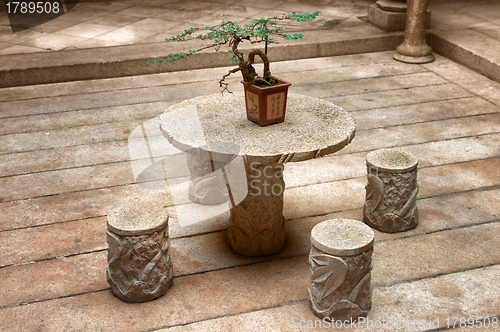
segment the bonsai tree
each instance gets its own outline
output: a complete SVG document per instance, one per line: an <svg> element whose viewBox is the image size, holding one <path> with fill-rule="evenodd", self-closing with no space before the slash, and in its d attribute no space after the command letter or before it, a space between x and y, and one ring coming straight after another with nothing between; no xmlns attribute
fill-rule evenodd
<svg viewBox="0 0 500 332"><path fill-rule="evenodd" d="M227 88L228 84L225 80L228 76L239 71L242 75L245 82L261 86L270 86L279 84L279 80L271 75L267 50L268 44L277 43L279 38L286 40L295 40L302 39L303 34L298 33L290 34L286 33L286 27L285 22L303 22L312 21L319 15L320 11L316 11L312 13L302 12L296 12L285 14L279 17L264 18L253 20L248 24L242 26L237 23L224 18L220 24L213 26L206 26L199 28L189 28L182 33L165 40L168 42L177 42L196 39L197 40L208 41L211 43L195 50L190 50L186 52L174 53L169 54L166 59L148 61L148 63L169 63L174 64L175 61L188 58L189 56L206 49L214 49L218 51L221 46L225 45L230 48L232 54L229 59L239 65L224 75L219 82L222 92L229 91ZM250 50L247 57L238 48L245 40L253 44L264 43L264 52L260 49L254 49ZM264 72L262 77L257 74L253 66L256 55L262 59L264 66Z"/></svg>

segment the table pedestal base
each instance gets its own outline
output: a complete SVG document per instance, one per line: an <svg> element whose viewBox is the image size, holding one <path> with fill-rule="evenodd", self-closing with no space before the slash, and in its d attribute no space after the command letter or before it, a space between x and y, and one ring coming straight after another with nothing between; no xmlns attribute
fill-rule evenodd
<svg viewBox="0 0 500 332"><path fill-rule="evenodd" d="M247 162L245 166L247 175L248 195L238 204L231 209L229 225L226 236L228 245L237 253L248 256L255 256L270 255L276 253L284 246L285 240L283 208L283 193L285 186L283 178L283 163L278 163L269 165L265 165L255 162L249 163Z"/></svg>

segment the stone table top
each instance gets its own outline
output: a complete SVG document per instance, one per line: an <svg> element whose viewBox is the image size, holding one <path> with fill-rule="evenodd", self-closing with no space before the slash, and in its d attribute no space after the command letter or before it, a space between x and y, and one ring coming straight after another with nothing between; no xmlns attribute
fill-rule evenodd
<svg viewBox="0 0 500 332"><path fill-rule="evenodd" d="M210 150L206 147L215 143L226 142L237 145L242 155L257 157L260 161L268 163L300 161L314 158L333 153L341 149L351 142L355 134L355 122L349 113L343 110L332 103L321 99L295 94L288 94L285 122L263 127L247 120L243 93L224 94L217 94L193 98L172 106L160 116L160 126L163 133L174 146L184 151L188 151L194 148Z"/></svg>
<svg viewBox="0 0 500 332"><path fill-rule="evenodd" d="M311 242L315 247L324 252L332 255L345 256L357 255L373 247L374 237L374 232L370 227L360 221L347 219L331 219L318 224L311 230Z"/></svg>

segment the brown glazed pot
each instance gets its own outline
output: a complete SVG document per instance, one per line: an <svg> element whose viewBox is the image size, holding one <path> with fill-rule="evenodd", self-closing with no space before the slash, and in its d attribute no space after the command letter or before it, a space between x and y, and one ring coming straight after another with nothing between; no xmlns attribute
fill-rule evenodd
<svg viewBox="0 0 500 332"><path fill-rule="evenodd" d="M267 87L261 87L242 81L240 82L243 84L245 93L245 101L247 113L247 119L256 123L260 126L266 126L271 124L284 122L286 107L288 88L291 84L285 81L281 80L279 81L283 84Z"/></svg>

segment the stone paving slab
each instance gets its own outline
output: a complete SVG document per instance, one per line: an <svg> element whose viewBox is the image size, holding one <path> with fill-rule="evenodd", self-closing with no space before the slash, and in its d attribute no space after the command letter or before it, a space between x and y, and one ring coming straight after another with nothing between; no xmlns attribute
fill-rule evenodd
<svg viewBox="0 0 500 332"><path fill-rule="evenodd" d="M414 130L416 134L432 140L444 139L458 135L458 134L466 136L474 131L477 134L484 134L496 130L499 119L499 112L493 114L489 114L470 117L431 122L429 127L429 123L425 123L412 125L408 125L403 127L395 127L372 130L368 136L367 132L362 131L357 136L356 142L339 153L346 153L357 148L360 144L369 149L406 144L410 142L398 141L396 139L404 135L402 134L403 130L408 136L408 130ZM363 142L364 139L371 141L374 132L379 131L384 133L379 136L384 136L386 141L377 140L378 146L370 146L368 142ZM449 128L450 132L434 130L432 126ZM7 183L18 180L17 176L13 178L4 178L0 180ZM89 172L98 172L99 166L94 166L95 169L87 168ZM412 144L417 143L414 135L412 135ZM14 196L7 199L21 199L18 197ZM480 127L482 131L478 132L474 128ZM64 171L70 173L73 171L69 169ZM117 164L112 167L119 167L120 164ZM43 175L45 178L48 174L44 173ZM81 171L79 169L74 171ZM125 167L128 165L122 165ZM91 189L92 187L86 188Z"/></svg>
<svg viewBox="0 0 500 332"><path fill-rule="evenodd" d="M464 162L468 161L491 158L497 155L500 142L500 134L486 135L445 140L410 145L402 147L404 150L413 154L418 157L419 168ZM355 152L357 153L335 155L326 157L324 160L312 160L302 163L292 163L287 165L284 172L286 187L291 188L302 185L334 181L366 176L366 158L367 152ZM445 155L443 151L451 151Z"/></svg>
<svg viewBox="0 0 500 332"><path fill-rule="evenodd" d="M35 228L26 228L13 231L0 233L0 242L5 250L0 257L0 262L2 266L27 262L66 255L76 254L80 252L89 252L106 248L105 240L102 234L106 221L101 217L72 222L59 223ZM500 215L497 190L488 190L434 198L419 200L420 212L420 218L425 221L416 229L402 234L393 234L377 233L377 240L389 239L400 236L408 236L471 224L475 224L495 220ZM224 239L214 234L207 237L217 236L218 240L210 240L204 244L200 244L196 241L190 246L183 245L177 249L177 241L188 244L195 239L187 238L174 241L174 250L183 257L189 257L190 247L196 247L203 248L211 242L220 242L225 249ZM295 225L303 224L294 219L287 222L293 234L309 234L311 226L305 229L295 229ZM300 238L306 242L304 251L299 251L288 255L304 254L308 252L309 238L305 235ZM359 219L361 216L357 210L349 213L349 218ZM451 224L456 216L462 216L455 224ZM95 234L92 236L82 238L83 234ZM200 271L182 272L182 274L195 273ZM296 246L289 243L289 247L295 248ZM57 243L57 246L51 246L50 243ZM21 246L24 251L17 251ZM184 271L184 266L177 267ZM313 218L314 224L319 221ZM219 253L212 256L219 257ZM481 202L488 202L491 204L485 204ZM293 236L290 240L295 241Z"/></svg>
<svg viewBox="0 0 500 332"><path fill-rule="evenodd" d="M305 86L314 90L331 84L337 82L350 83L349 88L354 90L348 91L348 94L353 94L359 91L379 90L382 84L387 85L383 80L379 82L379 87L372 82L386 76L385 80L395 79L399 79L398 83L411 85L413 84L422 84L422 80L437 81L441 80L434 76L422 67L418 66L409 66L397 63L378 63L366 64L363 66L357 66L353 63L339 66L334 66L328 65L324 68L319 68L315 70L308 69L308 75L304 77L304 71L281 71L277 68L271 65L272 72L283 77L285 79L294 82L298 82L292 86ZM362 83L366 82L365 85L357 86L352 85L351 81ZM335 91L336 94L344 94L344 90L339 92ZM420 80L418 74L424 75ZM309 61L311 64L315 61ZM359 81L364 79L368 81ZM410 75L415 73L415 76Z"/></svg>
<svg viewBox="0 0 500 332"><path fill-rule="evenodd" d="M425 168L420 173L419 185L420 189L419 193L419 197L425 197L433 195L440 195L452 192L459 191L472 190L481 188L498 186L500 183L500 174L490 171L499 165L500 161L498 158L487 159L455 164L445 167Z"/></svg>
<svg viewBox="0 0 500 332"><path fill-rule="evenodd" d="M392 91L395 87L402 88L417 88L421 86L427 87L434 84L436 85L446 83L443 79L432 73L426 72L406 75L396 75L382 78L366 79L360 79L338 82L330 82L327 84L310 84L306 86L298 86L293 90L301 94L305 94L316 97L322 98L329 97L332 101L337 96L356 95L361 93L366 94L375 94L383 95L385 90ZM335 95L330 97L332 91L335 91Z"/></svg>
<svg viewBox="0 0 500 332"><path fill-rule="evenodd" d="M500 253L490 250L498 246L500 239L496 235L500 230L500 223L497 219L495 222L435 233L383 242L375 244L374 267L371 277L381 283L389 284L403 280L414 280L442 274L447 274L459 270L464 270L497 264L500 262ZM490 253L484 256L485 251Z"/></svg>
<svg viewBox="0 0 500 332"><path fill-rule="evenodd" d="M451 229L469 225L486 223L498 219L500 212L498 202L498 189L494 190L453 194L445 197L434 197L418 201L421 223L417 228L411 231L398 234L387 234L376 231L376 241L383 241L389 239L402 238ZM227 251L222 233L216 232L193 238L180 238L173 241L173 252L184 262L188 262L188 264L176 267L178 274L184 274L197 273L203 270L232 266L236 260L241 265L259 261L259 259L242 257ZM310 242L309 235L312 228L320 221L337 218L348 218L358 220L362 218L361 207L353 210L346 210L318 216L287 220L285 225L288 236L286 245L283 251L275 255L275 258L282 257L292 257L298 255L307 255L310 249ZM209 246L210 243L219 243L215 246ZM463 218L456 218L457 214Z"/></svg>
<svg viewBox="0 0 500 332"><path fill-rule="evenodd" d="M448 83L440 85L430 86L412 87L398 92L398 98L394 98L393 91L380 91L363 94L362 98L357 95L342 95L329 98L325 98L342 108L347 109L355 111L387 107L392 107L406 105L407 103L414 104L457 98L472 97L471 93L456 85L451 83Z"/></svg>
<svg viewBox="0 0 500 332"><path fill-rule="evenodd" d="M449 119L392 127L388 127L364 131L358 131L356 136L357 140L338 153L352 153L361 149L368 151L383 148L443 140L454 138L461 138L470 136L494 133L498 132L498 122L500 118L500 113L494 113L490 114ZM378 137L378 140L373 140L372 137ZM355 113L354 118L356 119Z"/></svg>
<svg viewBox="0 0 500 332"><path fill-rule="evenodd" d="M303 186L311 183L313 184L318 181L326 181L324 182L337 181L343 179L348 179L353 176L359 178L355 180L359 185L359 189L352 195L361 199L353 201L354 205L337 207L340 209L347 209L351 208L357 204L362 204L363 194L363 186L365 181L364 176L365 169L364 160L364 153L359 154L351 155L345 155L329 157L332 166L334 171L339 172L339 165L345 170L340 173L334 174L327 173L326 178L324 174L325 166L321 166L321 159L313 163L317 166L311 165L307 165L307 163L291 164L288 167L292 168L291 173L286 171L286 178L290 178L292 182L291 186L299 186L299 192L303 190ZM300 169L304 167L309 167L324 169L320 171L309 180L299 177L301 176L295 177L293 173L300 174L304 172ZM456 163L471 156L467 152L464 156L460 154L453 156L455 158L448 159L447 162ZM322 197L324 196L318 193L317 187L313 186L305 192L313 193L313 196L308 196L308 199ZM341 192L341 190L333 186L333 189L329 189L329 192ZM438 156L440 150L438 150L435 157L431 159L436 164ZM297 217L293 215L294 208L286 209L287 213L291 213L292 216ZM68 216L66 215L61 215L61 221L65 221ZM352 159L357 156L358 156L357 161L353 166ZM359 170L352 174L352 168L354 166ZM347 181L345 187L350 188L354 188ZM287 201L288 206L292 207L296 205ZM426 145L419 148L425 151L426 149ZM424 178L421 183L427 183L428 181ZM495 153L495 150L489 149L490 153ZM222 224L220 227L224 227L224 220L221 220ZM465 139L465 142L469 141L473 141L473 139ZM41 208L39 207L35 209L43 210L43 203ZM421 168L420 177L424 176ZM470 147L470 144L464 143L466 147ZM340 202L343 200L337 200L333 199L332 201ZM451 141L444 141L444 143L451 143ZM429 183L433 184L433 177ZM323 205L321 199L318 204ZM190 232L197 232L196 228ZM414 148L419 146L411 146L410 148ZM295 197L291 193L289 197ZM408 151L415 153L412 149ZM450 167L457 167L455 164ZM498 145L493 144L493 148ZM341 161L345 159L347 163ZM422 166L426 166L425 161ZM313 204L313 210L316 208ZM490 183L494 184L495 180ZM430 171L434 171L433 167ZM473 177L472 181L476 181ZM71 197L71 194L66 195ZM338 203L333 205L338 206ZM308 214L303 211L302 213ZM324 188L324 185L320 186ZM298 200L300 200L300 194ZM34 210L33 213L37 213ZM178 237L181 234L177 234Z"/></svg>
<svg viewBox="0 0 500 332"><path fill-rule="evenodd" d="M23 229L7 232L0 232L0 245L3 249L0 255L0 267L43 260L68 255L107 249L107 244L103 235L106 230L106 217L98 217L70 222L65 222Z"/></svg>
<svg viewBox="0 0 500 332"><path fill-rule="evenodd" d="M134 179L131 171L129 162L122 162L122 163L92 166L88 167L67 169L38 173L34 173L12 177L0 178L0 186L9 188L10 193L2 197L5 200L18 200L36 197L94 189L103 188L134 183ZM32 182L32 186L28 187L23 184Z"/></svg>
<svg viewBox="0 0 500 332"><path fill-rule="evenodd" d="M126 108L122 106L114 107L109 107L85 110L65 110L55 113L47 113L31 115L28 117L15 116L2 119L2 125L1 129L4 134L13 134L26 133L40 131L49 132L70 127L87 126L115 122L123 122L123 120L148 119L156 116L160 110L166 109L174 103L162 102L157 102L149 104L132 105Z"/></svg>
<svg viewBox="0 0 500 332"><path fill-rule="evenodd" d="M85 94L80 94L75 90L77 94L57 96L48 98L32 99L24 99L2 103L2 116L7 117L64 112L107 107L114 106L119 106L126 102L130 105L139 104L144 104L150 102L162 101L167 95L163 87L156 86L136 89L118 90L111 93L108 91ZM178 86L177 89L182 90L184 86ZM174 95L176 91L168 91Z"/></svg>
<svg viewBox="0 0 500 332"><path fill-rule="evenodd" d="M490 102L500 107L500 97L497 95L500 88L500 83L483 76L452 61L436 61L431 63L421 65L451 82L456 84Z"/></svg>
<svg viewBox="0 0 500 332"><path fill-rule="evenodd" d="M2 166L0 170L0 176L10 176L30 173L35 172L48 171L76 167L88 166L98 164L106 164L114 162L129 160L127 141L112 141L110 142L102 142L93 144L73 146L56 149L37 150L33 151L19 152L15 154L6 154L2 155ZM27 161L22 164L18 163L19 159Z"/></svg>
<svg viewBox="0 0 500 332"><path fill-rule="evenodd" d="M172 199L170 195L142 188L134 184L100 189L68 193L60 195L53 195L7 202L0 202L0 208L2 212L2 218L0 218L0 231L51 224L60 222L73 221L89 218L106 216L113 208L125 204L130 201L142 199L153 199L157 197L163 197L164 201L169 205L173 204Z"/></svg>
<svg viewBox="0 0 500 332"><path fill-rule="evenodd" d="M216 317L222 314L228 314L274 306L287 302L305 299L305 292L302 285L307 281L306 264L305 256L278 261L268 262L236 269L228 269L176 278L173 286L166 295L154 301L136 305L125 304L113 296L109 290L47 301L9 308L4 308L0 323L3 327L9 330L18 328L26 330L45 328L51 330L67 329L71 330L96 329L105 324L108 330L142 330L167 324L183 324L192 321L193 317L204 319ZM131 319L121 320L125 316L131 317ZM269 288L270 285L280 285L282 286ZM143 319L147 315L147 320Z"/></svg>
<svg viewBox="0 0 500 332"><path fill-rule="evenodd" d="M97 253L83 254L73 256L47 260L29 264L3 267L0 271L4 280L1 294L0 307L16 306L25 303L31 302L36 303L43 300L54 299L61 297L96 291L102 289L107 289L109 286L106 281L105 272L107 262L106 257L108 252L102 251ZM5 322L1 322L0 325L4 328L6 328Z"/></svg>
<svg viewBox="0 0 500 332"><path fill-rule="evenodd" d="M285 191L285 218L290 219L313 215L317 215L355 208L361 206L364 202L366 180L365 176L344 181L336 181L301 187L295 187ZM500 186L500 175L494 174L490 170L498 166L498 158L463 163L420 169L418 179L420 191L417 197L425 197L481 188L485 186ZM329 203L324 203L322 197L328 197ZM350 195L344 196L344 192Z"/></svg>
<svg viewBox="0 0 500 332"><path fill-rule="evenodd" d="M380 303L379 307L372 308L366 320L356 323L343 325L339 323L323 322L313 314L307 301L291 302L282 306L208 320L201 320L197 322L181 326L166 328L159 330L171 332L186 331L192 332L212 330L213 331L239 330L250 331L290 331L299 330L328 331L336 330L355 331L426 331L441 328L446 329L453 326L454 317L473 318L492 317L496 314L496 308L499 304L497 294L498 286L491 282L499 271L498 266L477 269L472 273L462 272L414 282L407 284L400 284L384 287L376 287L373 292L373 303ZM460 302L449 302L449 295L461 294ZM430 312L427 309L430 302L440 309ZM471 307L482 308L473 313L466 309ZM466 284L477 284L479 289L468 288ZM477 299L473 294L478 291L485 295ZM408 319L408 313L412 313L412 318ZM464 327L455 329L463 332ZM411 295L419 293L418 298ZM484 284L483 280L491 281Z"/></svg>
<svg viewBox="0 0 500 332"><path fill-rule="evenodd" d="M431 102L426 102L399 106L357 111L353 114L356 118L357 126L360 130L397 125L408 124L410 118L412 123L425 122L439 120L443 120L447 118L456 118L491 113L497 113L500 109L499 107L483 99L473 96L468 97Z"/></svg>
<svg viewBox="0 0 500 332"><path fill-rule="evenodd" d="M73 127L48 131L7 135L1 137L2 144L0 147L0 154L23 152L82 145L94 143L114 141L119 141L127 139L132 131L143 123L143 120L121 122L117 125L108 123L92 126L85 126Z"/></svg>
<svg viewBox="0 0 500 332"><path fill-rule="evenodd" d="M35 170L51 170L73 166L81 166L129 160L126 141L109 142L75 146L61 149L25 152L22 159L31 161L21 165L15 162L22 155L3 155L2 176L26 173ZM393 125L408 121L404 114L420 110L417 114L423 118L415 121L433 120L441 118L445 115L449 116L458 117L476 112L482 114L489 112L497 112L499 108L476 98L467 98L443 102L427 103L423 108L421 104L408 106L356 112L355 116L357 121L358 131L375 126ZM82 157L86 154L96 157L90 160ZM444 143L435 143L434 150ZM299 164L290 164L287 168L295 167ZM449 111L443 112L443 107ZM481 141L481 136L475 139ZM445 144L453 144L452 141ZM439 157L435 154L433 158ZM349 158L344 158L347 162ZM474 151L476 149L468 148ZM464 151L460 149L456 151Z"/></svg>
<svg viewBox="0 0 500 332"><path fill-rule="evenodd" d="M440 318L439 327L446 327L446 317L489 317L495 315L499 304L498 292L499 288L494 276L499 273L499 264L473 270L454 273L404 284L398 284L382 289L374 294L374 301L380 301L383 305L374 310L371 317L392 317L399 320L409 317L404 312L411 314L412 319L423 319L428 322ZM434 309L432 311L428 310L430 303ZM428 330L434 328L424 327Z"/></svg>

